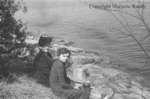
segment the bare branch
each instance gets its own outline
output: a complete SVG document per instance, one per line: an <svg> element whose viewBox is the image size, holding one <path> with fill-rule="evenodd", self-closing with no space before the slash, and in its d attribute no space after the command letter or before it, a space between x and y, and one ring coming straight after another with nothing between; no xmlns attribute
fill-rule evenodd
<svg viewBox="0 0 150 99"><path fill-rule="evenodd" d="M145 36L144 39L144 40L148 38L149 36L150 38L150 28L148 24L145 20L144 15L144 9L146 8L140 8L143 10L140 12L139 8L134 8L136 13L137 13L137 15L130 13L129 12L116 9L104 8L100 8L99 5L90 4L92 8L94 8L102 10L109 12L115 12L119 13L123 15L123 14L126 15L136 18L140 23L141 21L141 25L142 23L146 29L148 33L149 34ZM144 0L143 1L139 1L139 3L143 4L141 5L145 5L145 4ZM113 2L110 0L111 5ZM130 27L129 24L128 27Z"/></svg>
<svg viewBox="0 0 150 99"><path fill-rule="evenodd" d="M112 14L112 15L117 21L117 23L118 21L125 30L126 31L128 32L126 33L122 31L120 32L124 33L133 39L141 49L144 53L147 58L150 59L150 56L145 48L141 42L133 35L132 30L129 25L127 21L126 20L124 21L120 20L114 12L118 12L122 17L123 18L125 19L126 18L122 15L125 14L126 14L135 18L142 22L146 28L149 32L150 34L150 30L146 22L145 21L144 16L140 14L142 13L138 12L140 11L135 8L136 12L137 12L138 16L131 14L130 13L119 10L110 9L106 8L102 8L104 9L97 7L99 6L93 5L91 5L92 7L98 9L106 11Z"/></svg>

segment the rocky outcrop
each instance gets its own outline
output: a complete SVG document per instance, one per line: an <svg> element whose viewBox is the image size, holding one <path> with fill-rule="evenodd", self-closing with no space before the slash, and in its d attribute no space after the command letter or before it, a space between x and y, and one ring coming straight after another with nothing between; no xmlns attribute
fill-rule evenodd
<svg viewBox="0 0 150 99"><path fill-rule="evenodd" d="M83 49L77 48L75 48L71 46L65 46L62 41L61 44L55 44L53 48L57 49L60 47L66 47L71 50L72 54L73 65L72 66L68 71L68 77L74 81L83 83L90 82L92 90L91 91L91 99L149 99L150 97L150 89L143 86L142 86L140 82L145 79L140 76L133 76L126 72L125 72L113 67L117 67L118 66L113 66L113 64L109 56L106 55L99 52L99 53L91 51L87 51Z"/></svg>
<svg viewBox="0 0 150 99"><path fill-rule="evenodd" d="M101 51L99 53L91 51L87 51L83 49L70 46L69 44L73 44L62 40L58 41L56 42L58 43L54 43L51 49L52 52L54 57L56 57L56 50L61 47L65 47L71 50L73 63L71 67L72 68L69 68L67 73L69 78L73 80L74 81L82 83L87 83L87 82L91 84L91 96L90 94L91 99L149 99L150 97L150 89L143 86L140 82L144 80L141 76L134 76L124 71L122 71L116 68L112 68L114 67L110 57L104 54L100 53ZM18 82L12 83L14 84L8 84L4 83L4 82L0 83L0 98L3 97L7 97L4 99L58 99L58 97L54 96L49 88L47 88L43 86L28 78L21 77L21 79L19 78ZM66 46L66 42L68 45ZM21 98L24 97L26 98Z"/></svg>
<svg viewBox="0 0 150 99"><path fill-rule="evenodd" d="M138 77L131 76L130 74L124 72L113 68L101 66L102 65L90 64L87 64L83 65L77 65L73 67L72 68L72 73L68 73L69 77L73 80L79 82L77 81L82 81L83 83L89 81L91 85L92 88L91 93L91 99L149 99L150 97L150 90L147 88L142 86L139 82L140 82L138 78L137 80ZM88 73L88 77L85 73L85 69ZM140 80L145 80L141 78ZM77 73L74 73L75 72Z"/></svg>

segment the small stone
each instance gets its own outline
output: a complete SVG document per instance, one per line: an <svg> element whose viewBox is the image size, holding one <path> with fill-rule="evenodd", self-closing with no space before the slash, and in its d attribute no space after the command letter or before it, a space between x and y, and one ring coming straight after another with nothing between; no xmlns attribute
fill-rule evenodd
<svg viewBox="0 0 150 99"><path fill-rule="evenodd" d="M101 98L105 99L109 99L113 97L114 93L112 89L107 87L99 87L97 88L98 87L94 88L91 90L91 95L89 96L93 99L101 99Z"/></svg>
<svg viewBox="0 0 150 99"><path fill-rule="evenodd" d="M147 90L143 90L142 95L144 97L146 98L144 99L150 99L150 89L149 91Z"/></svg>

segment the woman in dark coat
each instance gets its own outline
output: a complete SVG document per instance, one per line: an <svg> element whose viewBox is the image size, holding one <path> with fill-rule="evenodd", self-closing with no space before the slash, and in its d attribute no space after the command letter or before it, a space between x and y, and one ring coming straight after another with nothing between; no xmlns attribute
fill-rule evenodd
<svg viewBox="0 0 150 99"><path fill-rule="evenodd" d="M49 46L52 40L52 38L46 37L40 37L39 42L40 51L36 56L34 60L34 64L35 70L34 76L38 82L46 86L49 86L49 72L50 72L53 60L52 56L48 51L48 44Z"/></svg>
<svg viewBox="0 0 150 99"><path fill-rule="evenodd" d="M50 74L50 85L54 94L59 97L63 99L89 99L90 89L89 87L83 87L80 89L74 89L72 85L71 87L70 79L67 77L66 73L66 69L68 66L68 64L66 65L67 60L70 56L70 51L68 49L64 48L60 48L58 51L58 58L53 64Z"/></svg>

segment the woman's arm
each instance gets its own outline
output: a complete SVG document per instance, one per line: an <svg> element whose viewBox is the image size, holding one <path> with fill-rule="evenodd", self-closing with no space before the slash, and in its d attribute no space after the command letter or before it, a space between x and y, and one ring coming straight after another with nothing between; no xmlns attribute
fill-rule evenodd
<svg viewBox="0 0 150 99"><path fill-rule="evenodd" d="M57 68L58 78L62 87L67 89L70 88L68 89L72 88L70 89L74 88L70 85L72 84L68 84L65 78L66 75L65 68L63 65L64 64L58 64Z"/></svg>

